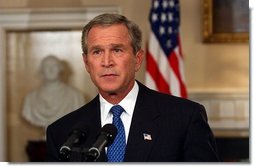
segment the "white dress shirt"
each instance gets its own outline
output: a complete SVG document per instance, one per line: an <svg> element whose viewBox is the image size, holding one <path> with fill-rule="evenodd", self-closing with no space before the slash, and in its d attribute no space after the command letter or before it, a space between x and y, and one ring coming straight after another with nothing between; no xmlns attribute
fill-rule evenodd
<svg viewBox="0 0 254 167"><path fill-rule="evenodd" d="M125 112L122 113L121 116L122 121L124 125L126 140L127 143L128 139L128 138L130 127L133 114L136 101L139 89L138 85L135 80L135 82L134 85L132 89L127 95L118 105L120 105L124 108ZM109 112L112 106L114 106L114 105L105 100L100 94L99 96L100 102L101 118L101 122L102 128L105 124L112 123L113 118L113 114L110 112Z"/></svg>

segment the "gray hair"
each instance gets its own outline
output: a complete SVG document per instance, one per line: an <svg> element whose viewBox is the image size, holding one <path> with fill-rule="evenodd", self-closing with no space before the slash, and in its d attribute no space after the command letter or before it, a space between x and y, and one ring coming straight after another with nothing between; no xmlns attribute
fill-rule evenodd
<svg viewBox="0 0 254 167"><path fill-rule="evenodd" d="M131 21L126 18L125 16L117 14L111 14L105 13L107 14L102 14L97 16L93 19L83 28L81 41L83 53L87 55L88 51L87 41L87 37L90 30L95 26L101 25L104 26L108 26L116 24L121 24L125 25L128 30L131 42L131 45L133 49L134 54L135 54L141 49L142 39L142 33L138 25Z"/></svg>

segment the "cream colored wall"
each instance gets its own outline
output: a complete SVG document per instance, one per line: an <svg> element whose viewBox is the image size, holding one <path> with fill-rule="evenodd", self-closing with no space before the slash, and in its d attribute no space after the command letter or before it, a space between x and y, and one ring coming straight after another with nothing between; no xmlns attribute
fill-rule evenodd
<svg viewBox="0 0 254 167"><path fill-rule="evenodd" d="M202 43L202 0L180 0L181 6L181 36L183 52L185 59L185 71L187 87L189 92L203 91L214 92L248 92L249 82L249 44L206 44ZM150 5L150 0L109 0L105 1L101 0L25 0L0 0L0 8L48 8L75 7L98 6L119 6L121 9L123 14L139 24L144 34L144 46L148 39L149 29L148 16ZM144 82L145 63L144 63L141 70L138 74L137 78Z"/></svg>
<svg viewBox="0 0 254 167"><path fill-rule="evenodd" d="M232 92L248 92L249 82L249 46L247 43L243 44L230 44L226 43L222 44L206 44L202 43L202 24L202 0L194 0L190 1L182 0L181 7L181 19L183 53L185 58L185 67L188 90L191 91L199 91Z"/></svg>

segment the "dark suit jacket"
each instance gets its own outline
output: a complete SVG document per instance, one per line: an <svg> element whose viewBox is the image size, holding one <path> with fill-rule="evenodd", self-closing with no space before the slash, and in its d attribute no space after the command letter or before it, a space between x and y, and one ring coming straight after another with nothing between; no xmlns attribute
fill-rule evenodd
<svg viewBox="0 0 254 167"><path fill-rule="evenodd" d="M150 89L138 82L139 87L139 91L134 111L128 139L126 148L125 161L129 162L206 162L219 161L217 153L216 144L211 130L207 122L207 118L205 110L203 106L197 103L184 99L157 92ZM73 112L61 118L52 124L47 129L47 161L59 161L59 149L66 140L74 125L80 121L84 122L90 126L90 134L85 143L84 147L89 147L94 143L101 128L99 96L96 96L92 101ZM99 161L107 161L105 153L104 151L98 160ZM152 140L144 140L144 133L151 135Z"/></svg>

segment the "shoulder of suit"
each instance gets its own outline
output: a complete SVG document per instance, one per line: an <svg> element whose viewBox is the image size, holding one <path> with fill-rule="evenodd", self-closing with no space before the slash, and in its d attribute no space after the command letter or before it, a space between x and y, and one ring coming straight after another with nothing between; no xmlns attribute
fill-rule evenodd
<svg viewBox="0 0 254 167"><path fill-rule="evenodd" d="M147 96L149 97L150 96L154 98L152 99L161 103L171 103L178 104L191 105L193 106L198 105L198 106L202 105L197 102L193 101L189 99L179 97L164 93L153 90L140 83L139 82L139 87L142 95L143 92Z"/></svg>

